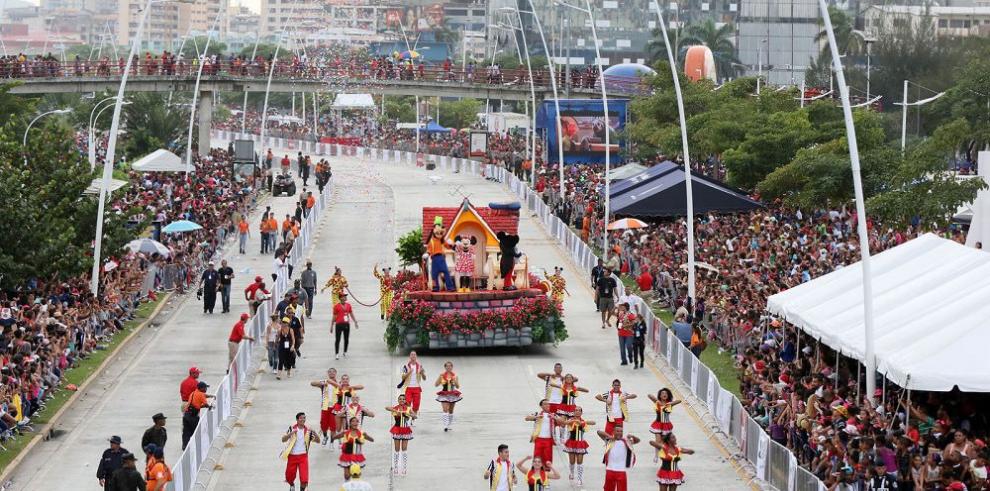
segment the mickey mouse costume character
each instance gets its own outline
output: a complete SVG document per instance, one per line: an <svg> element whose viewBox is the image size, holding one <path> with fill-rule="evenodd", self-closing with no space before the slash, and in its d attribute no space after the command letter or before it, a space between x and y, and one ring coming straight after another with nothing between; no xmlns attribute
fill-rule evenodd
<svg viewBox="0 0 990 491"><path fill-rule="evenodd" d="M433 286L432 291L437 292L440 290L439 279L439 275L443 273L446 291L454 292L455 288L454 281L447 266L445 255L445 250L451 247L452 242L448 241L445 242L443 238L446 233L443 223L443 218L437 215L434 219L434 226L429 240L427 246L427 253L423 256L430 261L430 268L431 278Z"/></svg>
<svg viewBox="0 0 990 491"><path fill-rule="evenodd" d="M501 252L500 267L500 272L503 279L503 289L507 291L515 290L518 288L513 285L513 272L516 259L523 255L515 249L519 241L519 236L507 234L501 231L496 234Z"/></svg>

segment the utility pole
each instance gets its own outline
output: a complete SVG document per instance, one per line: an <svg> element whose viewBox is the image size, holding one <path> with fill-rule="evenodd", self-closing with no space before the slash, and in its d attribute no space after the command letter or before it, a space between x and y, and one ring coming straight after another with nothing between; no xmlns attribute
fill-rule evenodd
<svg viewBox="0 0 990 491"><path fill-rule="evenodd" d="M565 52L565 98L570 98L571 82L571 75L570 64L571 60L570 53L570 39L569 16L565 16L564 20Z"/></svg>

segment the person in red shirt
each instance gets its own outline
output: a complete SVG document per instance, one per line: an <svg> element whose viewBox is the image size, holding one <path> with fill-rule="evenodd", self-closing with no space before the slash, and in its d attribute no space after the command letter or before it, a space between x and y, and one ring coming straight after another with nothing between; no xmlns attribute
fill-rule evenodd
<svg viewBox="0 0 990 491"><path fill-rule="evenodd" d="M642 292L646 292L651 291L654 279L647 269L643 269L643 272L637 277L636 282L638 286Z"/></svg>
<svg viewBox="0 0 990 491"><path fill-rule="evenodd" d="M180 396L181 402L185 403L188 399L190 394L195 391L198 383L198 380L201 370L194 366L189 369L189 376L180 383Z"/></svg>
<svg viewBox="0 0 990 491"><path fill-rule="evenodd" d="M256 276L254 282L244 289L245 298L249 303L251 315L255 314L259 305L260 305L263 300L262 296L257 295L259 291L266 295L270 295L270 292L265 288L265 284L261 276Z"/></svg>
<svg viewBox="0 0 990 491"><path fill-rule="evenodd" d="M629 304L623 303L618 308L619 313L617 323L617 329L620 353L621 366L628 365L628 360L633 358L633 328L636 318L634 314L629 313Z"/></svg>
<svg viewBox="0 0 990 491"><path fill-rule="evenodd" d="M355 329L359 327L351 306L347 301L347 293L339 293L340 302L333 306L333 317L334 323L331 329L331 334L335 336L335 359L340 359L340 346L341 336L344 340L344 356L346 357L349 343L350 321L353 321Z"/></svg>
<svg viewBox="0 0 990 491"><path fill-rule="evenodd" d="M242 340L246 339L253 342L255 338L245 334L245 327L246 321L250 319L249 313L242 313L240 319L233 327L228 340L228 347L229 357L228 364L233 363Z"/></svg>

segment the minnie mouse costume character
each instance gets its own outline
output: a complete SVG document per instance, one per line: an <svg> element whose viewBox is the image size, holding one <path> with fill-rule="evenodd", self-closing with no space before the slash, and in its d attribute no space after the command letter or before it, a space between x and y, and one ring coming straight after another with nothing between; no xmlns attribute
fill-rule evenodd
<svg viewBox="0 0 990 491"><path fill-rule="evenodd" d="M523 255L515 249L519 241L519 236L506 234L505 232L499 232L495 235L499 241L499 245L501 253L500 268L500 272L503 279L503 289L509 291L518 289L513 284L513 273L516 259Z"/></svg>
<svg viewBox="0 0 990 491"><path fill-rule="evenodd" d="M474 236L468 237L457 236L455 239L455 275L456 285L459 292L470 292L471 280L475 267L475 247L477 240Z"/></svg>

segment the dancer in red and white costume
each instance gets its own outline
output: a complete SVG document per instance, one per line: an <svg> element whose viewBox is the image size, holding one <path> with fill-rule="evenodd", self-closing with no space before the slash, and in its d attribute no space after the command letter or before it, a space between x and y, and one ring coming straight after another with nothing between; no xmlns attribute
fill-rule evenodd
<svg viewBox="0 0 990 491"><path fill-rule="evenodd" d="M525 417L526 421L534 422L534 427L530 440L534 445L533 456L538 457L544 462L552 463L554 440L553 435L557 423L556 416L550 412L549 402L546 398L540 401L540 411Z"/></svg>
<svg viewBox="0 0 990 491"><path fill-rule="evenodd" d="M459 380L457 376L453 371L453 366L452 362L448 361L444 364L444 372L436 379L435 386L442 388L437 394L436 400L441 403L442 408L441 421L445 432L450 431L454 418L454 408L456 403L462 400L462 395L459 390L460 386Z"/></svg>
<svg viewBox="0 0 990 491"><path fill-rule="evenodd" d="M537 374L537 377L544 381L545 385L545 398L550 402L550 411L556 415L563 398L563 393L559 387L564 381L563 369L561 363L555 363L552 372L548 373L544 372ZM555 442L559 445L561 445L565 436L562 429L554 435ZM578 378L573 376L573 382L577 382ZM557 383L555 388L552 383Z"/></svg>
<svg viewBox="0 0 990 491"><path fill-rule="evenodd" d="M300 490L306 490L309 482L309 475L308 454L311 442L320 443L320 437L305 424L306 420L305 414L301 412L296 414L296 424L290 427L282 437L281 441L288 444L281 454L282 459L286 461L285 480L290 486L290 490L295 490L295 480L298 472L300 483Z"/></svg>
<svg viewBox="0 0 990 491"><path fill-rule="evenodd" d="M528 491L539 491L550 490L550 479L559 479L560 475L558 471L552 467L551 463L542 461L540 457L532 457L528 456L516 463L516 468L524 474L524 481L528 487ZM532 465L527 469L525 463L532 459Z"/></svg>
<svg viewBox="0 0 990 491"><path fill-rule="evenodd" d="M405 394L399 394L397 405L384 408L392 414L394 422L390 432L394 442L394 448L392 464L394 475L406 475L408 458L407 451L409 441L413 439L413 431L411 425L412 420L417 417L417 413L407 402Z"/></svg>
<svg viewBox="0 0 990 491"><path fill-rule="evenodd" d="M589 444L585 439L585 435L589 426L595 425L594 421L587 420L583 419L583 412L582 407L578 406L574 408L573 415L569 418L558 417L559 424L564 427L568 436L562 450L568 454L569 464L569 479L576 482L577 486L583 486L583 477L584 469L583 460L588 451Z"/></svg>
<svg viewBox="0 0 990 491"><path fill-rule="evenodd" d="M349 420L346 416L345 407L350 404L353 397L360 390L364 389L364 385L351 385L349 375L343 374L341 377L340 382L335 385L335 403L332 409L333 414L335 415L337 428L339 430L346 428Z"/></svg>
<svg viewBox="0 0 990 491"><path fill-rule="evenodd" d="M341 454L338 461L338 465L343 468L344 481L350 480L350 466L356 464L363 468L365 465L365 458L363 454L363 445L367 442L374 442L374 439L363 431L360 426L360 420L357 418L352 418L348 423L348 428L335 434L333 438L341 440Z"/></svg>
<svg viewBox="0 0 990 491"><path fill-rule="evenodd" d="M344 408L344 414L348 422L353 418L357 418L363 427L364 418L367 417L373 418L375 416L373 412L369 410L360 403L360 397L356 394L351 397L350 401Z"/></svg>
<svg viewBox="0 0 990 491"><path fill-rule="evenodd" d="M650 432L655 435L654 441L660 443L662 435L672 433L673 427L670 417L673 407L682 402L679 400L674 400L672 392L667 388L663 388L658 391L656 397L649 393L648 397L654 404L654 408L656 415L655 421L651 424ZM658 460L659 451L654 458L655 464Z"/></svg>
<svg viewBox="0 0 990 491"><path fill-rule="evenodd" d="M606 404L606 421L605 432L611 434L614 427L623 425L628 420L628 414L627 401L637 397L635 394L627 393L622 390L620 379L615 379L612 383L612 389L608 392L596 395L596 399Z"/></svg>
<svg viewBox="0 0 990 491"><path fill-rule="evenodd" d="M641 441L633 435L623 435L623 425L617 425L613 427L613 433L599 430L597 434L606 444L603 462L607 466L603 491L628 491L627 482L627 472L636 462L633 446Z"/></svg>
<svg viewBox="0 0 990 491"><path fill-rule="evenodd" d="M401 367L401 381L398 388L405 386L405 394L407 402L410 404L414 411L418 412L420 407L422 390L421 383L426 380L426 373L422 366L418 361L418 357L416 351L410 351L408 362Z"/></svg>
<svg viewBox="0 0 990 491"><path fill-rule="evenodd" d="M650 445L657 449L660 457L660 468L657 473L657 481L660 491L676 491L677 487L685 482L683 473L679 468L679 463L682 454L694 454L694 450L678 447L676 436L672 433L664 434L660 442L650 441Z"/></svg>
<svg viewBox="0 0 990 491"><path fill-rule="evenodd" d="M490 462L483 476L483 478L489 481L489 491L510 491L516 482L516 476L509 455L509 446L501 443L498 447L498 456Z"/></svg>
<svg viewBox="0 0 990 491"><path fill-rule="evenodd" d="M562 395L561 402L557 407L555 414L567 418L573 416L576 405L576 398L580 392L589 393L588 389L581 387L575 386L573 374L566 374L562 385L552 381L551 386L559 390Z"/></svg>
<svg viewBox="0 0 990 491"><path fill-rule="evenodd" d="M321 400L320 429L322 436L322 441L324 446L329 445L332 436L337 430L336 418L333 413L333 409L335 402L337 380L337 373L335 368L330 368L327 372L327 378L311 382L311 386L316 387L321 389Z"/></svg>

